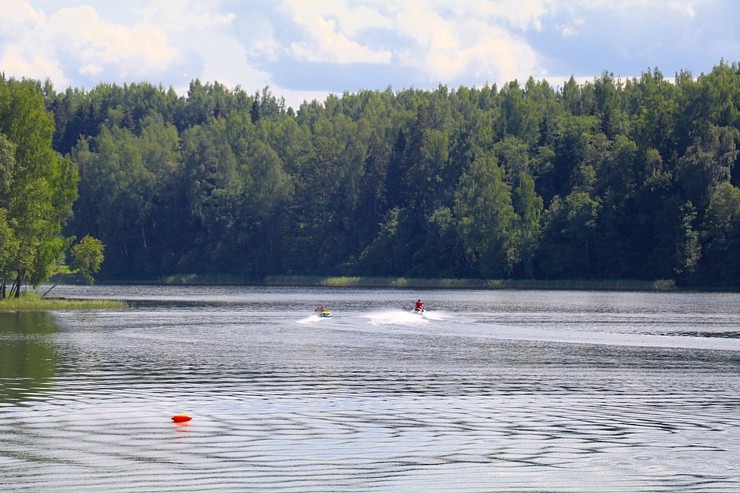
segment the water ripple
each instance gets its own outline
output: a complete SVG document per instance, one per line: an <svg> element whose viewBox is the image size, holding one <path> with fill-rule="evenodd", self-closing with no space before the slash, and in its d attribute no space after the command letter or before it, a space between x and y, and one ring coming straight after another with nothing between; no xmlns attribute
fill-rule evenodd
<svg viewBox="0 0 740 493"><path fill-rule="evenodd" d="M480 321L488 317L483 300L466 321L445 314L421 324L390 309L387 316L342 315L342 304L335 305L335 318L307 324L301 316L287 318L258 292L255 312L237 313L223 307L242 303L231 293L215 307L200 298L194 306L146 306L116 313L65 313L50 320L48 329L1 331L3 346L12 349L0 363L0 490L13 492L268 491L291 492L459 491L463 493L497 491L540 492L622 491L627 492L738 492L737 458L740 454L740 354L733 339L717 337L710 348L695 342L695 334L680 335L644 306L616 313L614 325L601 317L615 309L586 309L585 314L550 309L532 314L527 297L494 322ZM701 332L727 331L725 321L736 313L718 314L705 299L699 306L708 316ZM177 425L169 417L185 411L194 419Z"/></svg>

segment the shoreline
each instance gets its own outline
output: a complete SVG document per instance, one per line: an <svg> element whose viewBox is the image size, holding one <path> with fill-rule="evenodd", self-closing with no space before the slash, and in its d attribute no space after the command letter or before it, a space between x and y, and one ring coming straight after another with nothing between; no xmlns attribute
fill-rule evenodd
<svg viewBox="0 0 740 493"><path fill-rule="evenodd" d="M667 292L694 290L712 291L721 289L687 288L677 286L674 280L656 280L652 281L636 280L501 280L475 279L439 279L384 277L340 276L269 276L259 281L226 276L181 275L168 277L157 280L110 280L98 281L99 285L161 285L184 286L214 285L249 286L332 287L401 289L453 289L520 290L579 290L610 291L644 291Z"/></svg>
<svg viewBox="0 0 740 493"><path fill-rule="evenodd" d="M497 280L475 279L442 279L335 277L304 279L287 276L272 277L265 280L265 285L284 285L307 286L384 288L443 289L517 290L569 290L638 291L677 291L678 289L673 281L602 280Z"/></svg>
<svg viewBox="0 0 740 493"><path fill-rule="evenodd" d="M456 289L507 290L554 290L629 291L664 292L740 292L740 286L715 286L678 284L674 279L645 280L631 279L571 279L555 280L533 279L473 279L340 276L292 275L268 276L260 280L242 278L237 276L215 275L182 274L156 279L112 279L96 280L97 285L128 285L211 286L332 287L402 289ZM61 285L76 285L82 283L68 277ZM55 281L53 276L50 282Z"/></svg>

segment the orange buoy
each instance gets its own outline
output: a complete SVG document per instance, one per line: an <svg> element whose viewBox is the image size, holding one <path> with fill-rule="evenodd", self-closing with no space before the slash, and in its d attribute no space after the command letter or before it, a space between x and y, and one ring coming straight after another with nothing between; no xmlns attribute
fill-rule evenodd
<svg viewBox="0 0 740 493"><path fill-rule="evenodd" d="M190 415L184 414L177 414L172 417L172 421L176 423L180 423L189 421L192 419Z"/></svg>

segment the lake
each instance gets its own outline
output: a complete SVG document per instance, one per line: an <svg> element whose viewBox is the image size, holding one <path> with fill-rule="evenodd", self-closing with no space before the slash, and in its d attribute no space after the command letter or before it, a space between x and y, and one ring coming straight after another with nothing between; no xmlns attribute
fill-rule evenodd
<svg viewBox="0 0 740 493"><path fill-rule="evenodd" d="M74 298L113 298L128 301L128 309L108 311L0 312L0 492L237 492L254 491L289 492L602 492L740 492L740 294L566 291L426 290L331 288L110 286L58 286L52 295ZM429 308L425 318L409 313L419 296ZM332 319L310 315L318 304L333 311ZM193 416L189 423L175 424L170 418L179 412Z"/></svg>

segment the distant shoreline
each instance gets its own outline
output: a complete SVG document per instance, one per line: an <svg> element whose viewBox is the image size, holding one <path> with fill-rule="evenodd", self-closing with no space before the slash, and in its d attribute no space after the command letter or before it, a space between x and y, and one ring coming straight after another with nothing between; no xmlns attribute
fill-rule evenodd
<svg viewBox="0 0 740 493"><path fill-rule="evenodd" d="M474 279L424 279L420 278L341 276L269 276L260 281L250 281L234 277L222 276L179 275L153 281L107 280L98 284L186 285L274 286L315 287L381 288L392 289L484 289L495 290L499 289L514 290L591 290L614 291L682 291L688 289L677 286L674 280L657 280L653 281L635 280L496 280Z"/></svg>
<svg viewBox="0 0 740 493"><path fill-rule="evenodd" d="M633 290L656 291L674 291L678 289L673 281L606 280L496 280L474 279L430 279L408 278L376 278L354 277L296 278L292 276L278 276L265 279L266 285L295 285L339 287L415 288L438 289L487 289L494 290L498 289L521 290Z"/></svg>

